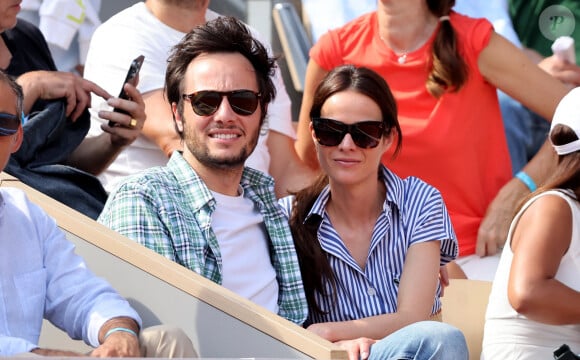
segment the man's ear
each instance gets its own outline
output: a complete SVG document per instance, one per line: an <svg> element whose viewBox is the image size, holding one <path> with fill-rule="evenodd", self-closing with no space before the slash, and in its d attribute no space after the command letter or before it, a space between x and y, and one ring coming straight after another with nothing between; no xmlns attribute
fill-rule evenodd
<svg viewBox="0 0 580 360"><path fill-rule="evenodd" d="M14 153L18 151L23 141L23 137L24 135L22 126L19 126L18 130L12 137L11 149L11 153Z"/></svg>
<svg viewBox="0 0 580 360"><path fill-rule="evenodd" d="M183 132L184 127L183 126L183 121L181 117L177 108L177 103L173 103L171 104L173 116L176 128L179 133L182 134Z"/></svg>

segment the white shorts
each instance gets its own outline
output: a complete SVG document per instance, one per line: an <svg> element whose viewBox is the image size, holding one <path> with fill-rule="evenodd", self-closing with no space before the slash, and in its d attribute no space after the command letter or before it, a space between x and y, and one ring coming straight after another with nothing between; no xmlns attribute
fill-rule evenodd
<svg viewBox="0 0 580 360"><path fill-rule="evenodd" d="M499 262L501 254L501 251L500 251L494 255L482 257L475 254L459 257L454 261L461 267L468 279L491 281L493 281Z"/></svg>

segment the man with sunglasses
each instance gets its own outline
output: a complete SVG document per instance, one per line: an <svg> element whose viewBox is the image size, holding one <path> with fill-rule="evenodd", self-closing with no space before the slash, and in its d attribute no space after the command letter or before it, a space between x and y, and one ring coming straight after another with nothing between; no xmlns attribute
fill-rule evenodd
<svg viewBox="0 0 580 360"><path fill-rule="evenodd" d="M142 132L136 141L122 151L119 155L99 177L106 190L110 192L118 182L127 176L150 167L165 165L174 150L182 150L182 144L171 120L171 108L163 92L165 70L170 49L182 39L184 35L196 26L222 16L208 8L210 0L148 0L138 3L120 12L99 26L92 37L85 67L85 78L98 82L109 92L117 93L131 59L142 53L146 57L140 72L138 88L143 95L146 107L147 119ZM307 185L314 173L300 161L294 149L295 131L292 125L291 104L280 72L277 68L272 75L278 97L269 105L267 119L264 123L256 148L247 161L246 165L269 174L276 180L276 191L278 196L287 195L288 189L295 190ZM89 136L97 136L103 133L101 126L104 121L93 116ZM93 95L92 100L94 109L99 109L103 100ZM261 40L256 31L249 27L254 37Z"/></svg>
<svg viewBox="0 0 580 360"><path fill-rule="evenodd" d="M2 186L0 192L0 291L2 298L0 310L0 357L29 357L40 356L65 357L69 356L83 357L88 355L95 357L191 357L196 356L192 343L183 331L175 327L163 325L141 329L141 316L106 281L94 275L88 268L82 258L75 254L74 246L46 213L30 201L21 189ZM12 153L16 152L22 144L24 135L21 123L24 103L22 88L4 72L0 70L0 152L0 171L4 170ZM74 339L82 339L93 348L90 354L83 354L66 350L41 348L38 344L43 318L65 331Z"/></svg>
<svg viewBox="0 0 580 360"><path fill-rule="evenodd" d="M306 319L307 310L298 261L289 227L276 201L273 178L246 166L245 161L255 149L268 106L276 94L271 76L275 63L262 44L253 37L245 25L232 17L220 17L195 28L173 48L167 65L165 90L172 109L175 127L183 142L183 151L174 151L166 167L152 168L124 180L110 195L98 221L133 240L241 295L293 322L300 324Z"/></svg>

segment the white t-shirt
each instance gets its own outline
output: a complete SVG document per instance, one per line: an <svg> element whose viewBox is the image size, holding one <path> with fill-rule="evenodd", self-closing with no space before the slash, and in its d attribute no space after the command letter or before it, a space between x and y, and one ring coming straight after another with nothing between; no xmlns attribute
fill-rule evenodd
<svg viewBox="0 0 580 360"><path fill-rule="evenodd" d="M212 227L219 244L222 261L222 285L227 288L275 313L278 313L278 285L275 271L271 262L266 230L262 216L251 200L242 195L231 197L211 191L216 201L216 208L212 215Z"/></svg>
<svg viewBox="0 0 580 360"><path fill-rule="evenodd" d="M164 88L167 59L172 47L180 41L185 34L166 25L157 19L146 7L144 2L139 2L113 16L96 30L92 38L85 67L85 78L96 83L113 95L117 95L121 89L128 68L132 60L141 54L146 57L140 72L138 88L142 94ZM166 165L168 159L158 146L143 136L139 136L131 145L121 152L115 161L99 177L107 191L111 191L114 186L126 176L150 167ZM264 127L295 139L296 135L292 125L290 99L286 91L279 69L277 69L273 79L276 87L277 95L273 102L269 104L267 116ZM248 166L268 173L270 158L267 147L268 131L262 131L256 148L246 162ZM99 109L111 109L102 98L92 95L91 126L88 136L97 136L103 132L100 127L104 121L96 116ZM217 18L219 14L209 10L205 13L207 21ZM251 32L256 38L261 39L255 30L250 28ZM270 45L262 41L267 47L272 55ZM166 121L174 121L170 117Z"/></svg>

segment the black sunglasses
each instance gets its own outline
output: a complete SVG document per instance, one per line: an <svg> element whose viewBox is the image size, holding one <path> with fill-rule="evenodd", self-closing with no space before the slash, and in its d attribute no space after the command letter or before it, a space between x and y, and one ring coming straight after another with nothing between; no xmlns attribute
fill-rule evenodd
<svg viewBox="0 0 580 360"><path fill-rule="evenodd" d="M17 132L20 125L20 118L16 115L8 113L0 112L0 136L9 136L14 134Z"/></svg>
<svg viewBox="0 0 580 360"><path fill-rule="evenodd" d="M384 132L384 123L380 121L364 121L351 124L346 124L336 120L325 118L312 118L312 124L318 143L324 146L338 146L342 141L347 133L350 134L356 146L363 148L373 148L379 145L380 140Z"/></svg>
<svg viewBox="0 0 580 360"><path fill-rule="evenodd" d="M250 90L237 90L224 92L209 90L205 90L189 94L182 94L183 100L188 99L190 102L193 110L197 115L204 116L208 116L214 114L218 109L224 96L227 97L229 103L233 111L238 114L243 116L247 116L252 114L256 111L261 95Z"/></svg>

